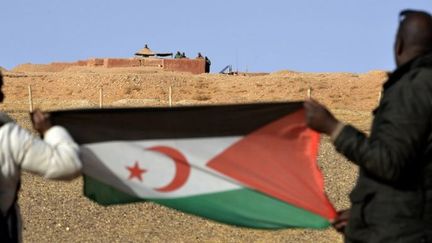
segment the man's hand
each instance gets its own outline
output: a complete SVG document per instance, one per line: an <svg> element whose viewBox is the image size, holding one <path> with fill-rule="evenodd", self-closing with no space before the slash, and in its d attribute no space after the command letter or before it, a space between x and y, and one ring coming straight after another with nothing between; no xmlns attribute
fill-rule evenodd
<svg viewBox="0 0 432 243"><path fill-rule="evenodd" d="M31 118L33 125L34 128L42 137L48 129L52 127L49 115L48 113L45 113L38 109L35 110L35 111L31 113Z"/></svg>
<svg viewBox="0 0 432 243"><path fill-rule="evenodd" d="M339 121L329 112L327 108L313 99L309 99L304 102L304 107L306 111L306 121L308 126L312 129L324 134L331 135L336 128L339 123Z"/></svg>
<svg viewBox="0 0 432 243"><path fill-rule="evenodd" d="M344 209L346 210L339 211L337 212L337 216L333 222L332 223L333 228L338 232L344 234L345 228L347 225L349 220L350 214L350 209Z"/></svg>

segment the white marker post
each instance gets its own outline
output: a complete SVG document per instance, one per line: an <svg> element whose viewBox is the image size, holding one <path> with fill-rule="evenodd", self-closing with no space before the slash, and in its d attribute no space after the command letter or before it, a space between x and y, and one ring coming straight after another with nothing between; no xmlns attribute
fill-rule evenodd
<svg viewBox="0 0 432 243"><path fill-rule="evenodd" d="M99 90L99 108L103 108L103 90L102 85Z"/></svg>
<svg viewBox="0 0 432 243"><path fill-rule="evenodd" d="M382 96L382 91L380 91L378 97L378 105L380 103Z"/></svg>
<svg viewBox="0 0 432 243"><path fill-rule="evenodd" d="M313 90L309 87L307 91L307 98L310 99L311 97L311 90Z"/></svg>
<svg viewBox="0 0 432 243"><path fill-rule="evenodd" d="M29 111L32 112L33 112L33 107L32 92L31 85L28 86L29 102Z"/></svg>

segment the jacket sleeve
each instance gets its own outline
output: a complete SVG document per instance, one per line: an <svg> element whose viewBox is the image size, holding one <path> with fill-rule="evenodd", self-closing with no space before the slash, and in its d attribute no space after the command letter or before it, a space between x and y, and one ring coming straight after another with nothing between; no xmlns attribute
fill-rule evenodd
<svg viewBox="0 0 432 243"><path fill-rule="evenodd" d="M34 136L28 131L13 123L9 123L7 129L7 133L9 137L10 149L14 161L23 169L44 176L45 178L56 179L69 179L78 174L82 166L79 157L79 146L75 143L70 135L63 127L55 126L49 129L45 134L44 141Z"/></svg>
<svg viewBox="0 0 432 243"><path fill-rule="evenodd" d="M384 97L383 101L378 109L372 128L370 137L351 126L346 125L334 142L337 151L341 153L356 164L369 173L385 181L395 182L399 180L404 172L416 166L414 163L421 163L420 159L424 152L427 145L427 140L430 133L430 129L432 108L432 95L431 80L426 77L431 77L430 71L428 75L419 73L415 74L416 78L402 83L400 87L396 87L388 93L388 97Z"/></svg>

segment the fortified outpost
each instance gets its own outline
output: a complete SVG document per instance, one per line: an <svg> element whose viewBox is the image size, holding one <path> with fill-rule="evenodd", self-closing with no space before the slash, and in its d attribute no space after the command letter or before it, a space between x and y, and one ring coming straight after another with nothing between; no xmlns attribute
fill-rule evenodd
<svg viewBox="0 0 432 243"><path fill-rule="evenodd" d="M76 66L103 67L107 68L126 67L150 67L159 68L166 71L187 72L194 74L199 74L209 72L206 68L206 60L202 58L191 59L186 57L178 58L173 58L173 53L159 53L151 51L146 44L144 48L135 53L135 57L131 58L93 58L86 60L82 60L75 62L55 62L41 66L50 66L54 70L60 71L66 68ZM171 57L169 58L163 58L165 57Z"/></svg>

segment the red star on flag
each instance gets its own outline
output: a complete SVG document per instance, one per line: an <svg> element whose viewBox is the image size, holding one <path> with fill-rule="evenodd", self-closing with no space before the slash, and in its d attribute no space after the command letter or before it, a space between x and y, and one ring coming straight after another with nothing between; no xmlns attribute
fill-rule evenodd
<svg viewBox="0 0 432 243"><path fill-rule="evenodd" d="M127 166L125 167L129 170L130 174L128 179L131 180L134 178L136 178L140 181L142 181L142 173L144 173L147 171L145 170L140 168L138 164L138 161L135 161L135 165L133 167L131 166Z"/></svg>

